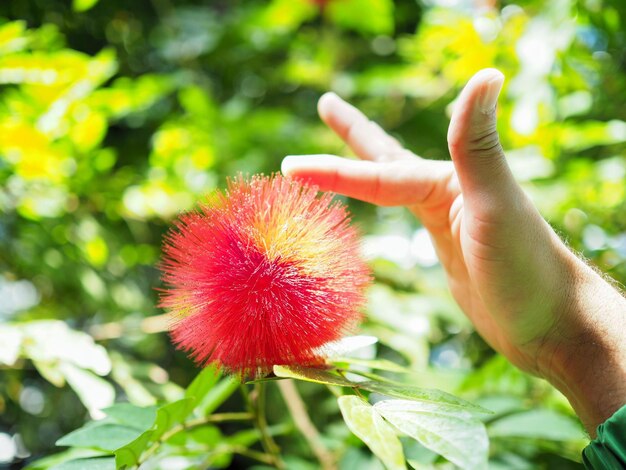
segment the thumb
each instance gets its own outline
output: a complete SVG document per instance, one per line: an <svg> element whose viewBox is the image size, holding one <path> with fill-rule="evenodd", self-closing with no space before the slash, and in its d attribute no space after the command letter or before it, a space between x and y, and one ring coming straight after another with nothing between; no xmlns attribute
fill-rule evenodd
<svg viewBox="0 0 626 470"><path fill-rule="evenodd" d="M496 104L504 79L503 74L495 69L483 69L473 76L462 91L455 106L448 131L448 146L459 180L464 198L470 204L472 200L486 202L485 197L493 202L517 193L517 185L506 162L496 128Z"/></svg>

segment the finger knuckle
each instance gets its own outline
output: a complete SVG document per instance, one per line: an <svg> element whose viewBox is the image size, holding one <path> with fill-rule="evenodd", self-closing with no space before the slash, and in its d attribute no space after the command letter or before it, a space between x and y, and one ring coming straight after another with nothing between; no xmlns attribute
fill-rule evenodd
<svg viewBox="0 0 626 470"><path fill-rule="evenodd" d="M496 129L491 129L484 132L476 134L467 141L466 149L468 153L486 157L495 156L502 154L502 148L500 143L499 136Z"/></svg>

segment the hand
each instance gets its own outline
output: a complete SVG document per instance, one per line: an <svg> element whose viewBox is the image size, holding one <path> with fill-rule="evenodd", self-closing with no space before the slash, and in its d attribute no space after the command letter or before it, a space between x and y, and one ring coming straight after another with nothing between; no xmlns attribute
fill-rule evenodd
<svg viewBox="0 0 626 470"><path fill-rule="evenodd" d="M406 205L428 229L447 275L452 294L485 340L520 368L550 380L566 394L592 433L597 425L626 400L626 364L626 339L624 332L626 300L568 250L515 181L506 162L496 129L496 103L504 78L496 69L485 69L470 80L457 101L448 132L448 145L453 162L425 160L408 151L355 108L330 93L323 95L318 106L320 116L354 151L362 160L350 160L331 155L289 156L283 161L282 170L286 175L311 181L321 188L380 205ZM615 362L619 381L611 404L588 403L598 401L586 387L591 373L589 360Z"/></svg>

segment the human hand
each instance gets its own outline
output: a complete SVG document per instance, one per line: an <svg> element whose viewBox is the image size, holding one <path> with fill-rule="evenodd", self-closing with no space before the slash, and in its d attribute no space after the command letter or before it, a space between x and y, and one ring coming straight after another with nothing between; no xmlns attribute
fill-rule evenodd
<svg viewBox="0 0 626 470"><path fill-rule="evenodd" d="M626 300L568 250L515 181L506 162L496 129L496 103L504 78L496 69L486 69L475 75L466 86L456 104L448 134L448 145L453 162L424 160L408 151L359 111L333 94L325 94L319 101L319 115L363 160L351 160L329 155L286 157L281 168L286 175L310 181L321 188L380 205L406 205L429 231L447 275L452 294L485 340L520 368L548 379L566 394L591 432L615 409L626 401L626 340L623 330ZM622 382L607 384L614 396L610 405L595 403L594 390L588 390L589 373L602 361L613 364Z"/></svg>

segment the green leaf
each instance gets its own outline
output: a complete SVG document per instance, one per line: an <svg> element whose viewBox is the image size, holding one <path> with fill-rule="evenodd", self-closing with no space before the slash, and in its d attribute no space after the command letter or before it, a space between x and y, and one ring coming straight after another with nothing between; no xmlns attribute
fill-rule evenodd
<svg viewBox="0 0 626 470"><path fill-rule="evenodd" d="M20 353L23 336L19 328L7 324L3 324L0 330L0 346L0 364L4 364L9 366L13 366Z"/></svg>
<svg viewBox="0 0 626 470"><path fill-rule="evenodd" d="M488 396L484 396L477 400L477 404L493 411L494 415L485 417L484 419L493 420L498 416L512 414L510 413L523 411L525 407L522 398L513 396L497 395L490 395Z"/></svg>
<svg viewBox="0 0 626 470"><path fill-rule="evenodd" d="M224 437L220 430L217 426L207 425L188 430L183 433L185 437L194 441L207 445L216 445L221 443L224 441Z"/></svg>
<svg viewBox="0 0 626 470"><path fill-rule="evenodd" d="M156 407L140 407L127 403L119 403L102 410L108 416L115 419L118 423L143 431L150 429L154 424L156 417Z"/></svg>
<svg viewBox="0 0 626 470"><path fill-rule="evenodd" d="M73 0L73 2L72 7L74 11L79 12L84 12L92 8L97 4L99 0Z"/></svg>
<svg viewBox="0 0 626 470"><path fill-rule="evenodd" d="M68 461L50 468L50 470L116 470L115 461L113 457L106 457L104 458L100 458L80 459Z"/></svg>
<svg viewBox="0 0 626 470"><path fill-rule="evenodd" d="M538 409L509 415L499 419L490 424L489 429L489 435L493 437L521 437L564 441L584 439L585 436L579 423L573 419L552 410L544 409Z"/></svg>
<svg viewBox="0 0 626 470"><path fill-rule="evenodd" d="M301 367L274 366L274 372L278 377L289 378L323 384L355 388L394 397L447 406L453 409L462 410L473 413L488 414L493 414L491 411L450 394L436 389L425 389L392 382L369 381L361 382L353 382L327 370Z"/></svg>
<svg viewBox="0 0 626 470"><path fill-rule="evenodd" d="M49 382L58 387L63 387L65 384L65 379L63 374L60 369L58 362L48 362L40 361L32 359L33 364L37 370L41 375L44 378Z"/></svg>
<svg viewBox="0 0 626 470"><path fill-rule="evenodd" d="M396 380L382 376L373 372L371 372L355 369L349 370L350 374L357 375L369 379L369 381L372 381L380 383L386 383L394 385L398 385L399 384ZM364 383L364 381L360 381L355 383L355 387L359 383ZM338 365L338 369L345 369Z"/></svg>
<svg viewBox="0 0 626 470"><path fill-rule="evenodd" d="M139 406L152 406L156 404L157 400L153 393L146 386L150 387L150 382L145 379L149 379L151 366L143 363L132 360L115 351L111 351L110 354L113 364L112 377L123 390L128 401ZM172 397L178 398L182 391L176 391ZM170 387L170 383L164 386ZM176 389L178 386L172 384Z"/></svg>
<svg viewBox="0 0 626 470"><path fill-rule="evenodd" d="M487 469L487 463L489 442L484 425L469 413L454 407L433 403L402 400L385 400L376 403L374 407L388 422L401 432L414 439L427 448L441 455L456 465L464 469Z"/></svg>
<svg viewBox="0 0 626 470"><path fill-rule="evenodd" d="M384 383L371 381L356 384L361 388L373 392L393 397L415 401L440 405L444 405L450 408L467 411L472 413L489 414L493 414L491 411L450 394L439 390L421 388L400 384Z"/></svg>
<svg viewBox="0 0 626 470"><path fill-rule="evenodd" d="M255 443L259 441L261 437L260 432L256 429L245 429L225 438L225 443L233 445L248 447Z"/></svg>
<svg viewBox="0 0 626 470"><path fill-rule="evenodd" d="M68 383L76 393L82 402L92 415L96 412L112 404L115 399L115 391L113 387L110 383L94 374L86 369L82 369L70 363L62 363L59 368Z"/></svg>
<svg viewBox="0 0 626 470"><path fill-rule="evenodd" d="M351 336L327 343L318 349L321 354L332 359L345 356L349 353L376 344L379 339L373 336L361 335L357 336Z"/></svg>
<svg viewBox="0 0 626 470"><path fill-rule="evenodd" d="M55 445L62 446L67 446L93 448L108 451L113 451L136 439L140 433L136 429L126 426L104 422L96 422L87 425L66 435L57 441Z"/></svg>
<svg viewBox="0 0 626 470"><path fill-rule="evenodd" d="M147 430L140 435L133 441L115 450L115 462L117 468L131 467L137 465L142 454L153 442L152 437L155 431L151 430Z"/></svg>
<svg viewBox="0 0 626 470"><path fill-rule="evenodd" d="M274 366L273 371L276 376L286 378L290 378L328 385L332 385L346 387L353 387L358 385L344 378L322 369L318 369L302 367Z"/></svg>
<svg viewBox="0 0 626 470"><path fill-rule="evenodd" d="M349 429L366 444L375 455L384 463L388 470L401 470L406 469L405 459L401 443L392 427L386 423L374 407L360 398L353 395L338 397L339 408Z"/></svg>
<svg viewBox="0 0 626 470"><path fill-rule="evenodd" d="M217 375L209 369L205 369L194 380L187 389L186 398L164 405L156 410L156 419L154 419L154 429L149 429L124 446L119 448L115 452L117 468L137 465L142 454L146 450L156 441L175 426L183 423L196 407L198 397L204 399L198 407L203 417L210 414L237 389L239 382L233 379L224 379L216 385ZM154 413L153 408L135 408L134 413L141 411L144 425L148 423L147 409Z"/></svg>
<svg viewBox="0 0 626 470"><path fill-rule="evenodd" d="M29 464L26 468L26 470L47 470L52 467L57 466L67 461L94 457L107 456L108 452L98 450L72 447L64 451L47 456Z"/></svg>
<svg viewBox="0 0 626 470"><path fill-rule="evenodd" d="M154 440L159 438L172 427L183 422L189 415L193 409L196 401L188 397L183 399L170 403L161 407L157 411L157 416L155 422L155 427L152 438Z"/></svg>
<svg viewBox="0 0 626 470"><path fill-rule="evenodd" d="M29 358L41 362L64 362L71 363L82 369L88 369L99 375L107 375L111 370L111 364L106 350L102 345L96 344L93 338L84 332L73 330L64 322L57 320L39 320L30 322L24 324L22 330L24 337L24 352Z"/></svg>
<svg viewBox="0 0 626 470"><path fill-rule="evenodd" d="M390 372L407 373L412 372L404 367L386 359L365 359L341 357L332 358L331 362L337 365L346 364L350 366L356 366L365 367L378 370L382 370ZM358 370L354 372L358 372Z"/></svg>
<svg viewBox="0 0 626 470"><path fill-rule="evenodd" d="M327 12L330 18L337 24L348 29L352 29L365 34L389 34L393 33L394 27L394 19L393 14L394 8L394 4L392 0L342 0L329 2L327 6Z"/></svg>
<svg viewBox="0 0 626 470"><path fill-rule="evenodd" d="M214 366L207 366L199 373L187 388L185 392L185 397L194 399L198 402L213 388L220 378L220 375Z"/></svg>
<svg viewBox="0 0 626 470"><path fill-rule="evenodd" d="M183 398L183 399L164 405L156 410L156 417L153 421L153 427L138 435L136 435L134 439L115 449L116 464L118 468L137 465L142 454L147 449L173 427L184 422L187 417L191 414L196 402L195 398ZM145 422L147 422L147 416L144 416Z"/></svg>
<svg viewBox="0 0 626 470"><path fill-rule="evenodd" d="M200 398L195 400L198 404L195 406L197 413L201 416L208 416L230 397L240 386L240 381L237 379L228 377L222 380L206 392ZM188 391L186 396L190 396L191 392Z"/></svg>

